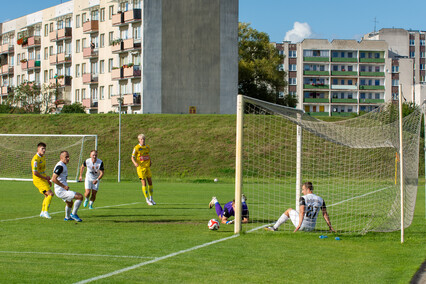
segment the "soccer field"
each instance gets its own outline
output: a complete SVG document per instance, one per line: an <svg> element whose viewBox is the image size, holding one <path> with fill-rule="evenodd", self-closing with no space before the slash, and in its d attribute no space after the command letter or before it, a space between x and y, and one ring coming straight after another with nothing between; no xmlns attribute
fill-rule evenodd
<svg viewBox="0 0 426 284"><path fill-rule="evenodd" d="M84 283L92 281L103 283L204 283L215 281L237 283L408 283L426 257L424 185L419 186L414 222L405 232L406 242L400 245L400 232L386 233L369 233L365 235L338 235L342 238L338 242L331 233L326 239L318 239L320 233L292 233L288 231L267 232L253 224L249 225L250 230L240 235L233 235L233 225L222 225L218 231L210 231L207 227L208 220L216 217L214 209L208 209L208 203L214 194L222 204L233 199L235 185L222 183L163 183L154 181L154 195L157 206L146 206L139 183L124 182L119 184L112 182L102 182L94 211L81 207L78 213L84 222L64 222L64 202L54 196L50 210L51 220L39 218L42 197L31 182L0 181L1 205L0 222L0 283ZM74 190L83 193L83 183L69 185ZM248 195L249 210L251 199Z"/></svg>

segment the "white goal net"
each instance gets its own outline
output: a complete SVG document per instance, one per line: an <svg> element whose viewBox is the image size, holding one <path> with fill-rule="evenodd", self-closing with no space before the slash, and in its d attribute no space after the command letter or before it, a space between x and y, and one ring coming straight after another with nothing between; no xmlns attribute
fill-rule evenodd
<svg viewBox="0 0 426 284"><path fill-rule="evenodd" d="M72 182L78 180L79 168L84 160L89 157L90 151L97 148L97 135L59 135L37 134L0 134L0 180L17 180L32 181L31 161L37 150L37 144L43 142L47 145L46 149L46 174L50 176L52 175L54 167L59 160L60 152L65 150L69 152L70 156L70 161L68 165L68 171L69 173L68 180Z"/></svg>
<svg viewBox="0 0 426 284"><path fill-rule="evenodd" d="M300 110L294 109L244 97L242 162L243 190L248 199L251 226L256 227L274 223L287 208L297 209L301 183L309 181L313 183L314 193L324 198L333 228L342 233L365 233L369 231L392 231L401 229L401 201L400 186L398 105L386 104L367 114L357 117L336 122L326 122L314 118ZM416 198L418 178L420 128L422 112L418 107L414 112L403 118L404 201L404 227L408 227L412 221ZM316 230L321 231L329 230L320 212L318 216ZM295 230L289 220L279 230ZM301 147L298 155L298 143Z"/></svg>

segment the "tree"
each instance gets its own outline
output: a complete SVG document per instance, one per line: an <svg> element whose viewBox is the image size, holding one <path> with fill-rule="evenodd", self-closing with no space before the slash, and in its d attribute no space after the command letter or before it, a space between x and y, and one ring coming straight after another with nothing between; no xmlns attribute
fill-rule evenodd
<svg viewBox="0 0 426 284"><path fill-rule="evenodd" d="M7 100L7 104L13 107L12 112L17 113L48 113L52 110L49 106L53 96L52 92L50 91L50 87L41 88L40 85L36 84L33 82L25 82L15 87L14 87L9 95Z"/></svg>
<svg viewBox="0 0 426 284"><path fill-rule="evenodd" d="M279 55L278 51L270 42L269 37L266 33L258 31L250 27L249 23L239 23L239 66L238 89L240 94L267 101L284 105L295 106L298 100L292 95L288 95L282 99L278 98L279 92L284 90L287 83L284 78L285 72L278 69L283 62L283 56Z"/></svg>
<svg viewBox="0 0 426 284"><path fill-rule="evenodd" d="M74 103L70 105L64 105L61 111L61 113L85 113L85 109L83 105L79 103Z"/></svg>

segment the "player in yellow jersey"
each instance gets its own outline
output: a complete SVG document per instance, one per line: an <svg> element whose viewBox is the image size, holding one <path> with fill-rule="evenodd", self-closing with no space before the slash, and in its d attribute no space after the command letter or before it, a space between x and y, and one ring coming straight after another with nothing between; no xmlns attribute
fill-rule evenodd
<svg viewBox="0 0 426 284"><path fill-rule="evenodd" d="M139 134L138 136L139 144L134 147L132 155L132 161L134 165L137 169L138 176L141 181L142 185L142 191L146 199L147 205L156 205L153 199L153 195L152 176L150 168L152 163L150 157L150 146L145 144L145 134ZM146 180L148 183L148 189L147 191Z"/></svg>
<svg viewBox="0 0 426 284"><path fill-rule="evenodd" d="M39 216L44 218L51 219L51 218L48 212L51 202L51 200L54 195L50 188L51 186L50 176L46 176L46 161L45 157L46 147L46 143L40 142L37 146L37 152L34 156L31 161L33 184L36 186L40 193L44 195L45 197L42 203L42 210Z"/></svg>

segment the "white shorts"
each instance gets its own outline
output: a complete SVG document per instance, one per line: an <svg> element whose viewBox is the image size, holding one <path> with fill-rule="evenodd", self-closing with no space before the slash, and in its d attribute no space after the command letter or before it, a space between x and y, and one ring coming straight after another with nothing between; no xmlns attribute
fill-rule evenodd
<svg viewBox="0 0 426 284"><path fill-rule="evenodd" d="M100 181L98 180L99 181L95 184L93 184L93 181L95 180L91 180L86 178L85 181L85 189L90 189L98 191L96 190L98 190Z"/></svg>
<svg viewBox="0 0 426 284"><path fill-rule="evenodd" d="M74 199L76 192L70 190L66 190L61 187L56 187L55 185L55 192L56 196L60 198L65 202L70 202Z"/></svg>
<svg viewBox="0 0 426 284"><path fill-rule="evenodd" d="M299 211L298 213L295 209L291 210L289 214L290 216L290 218L294 226L297 228L297 227L299 224ZM307 223L303 222L299 230L304 231L311 231L315 229L315 227L310 226L306 226L306 224Z"/></svg>

